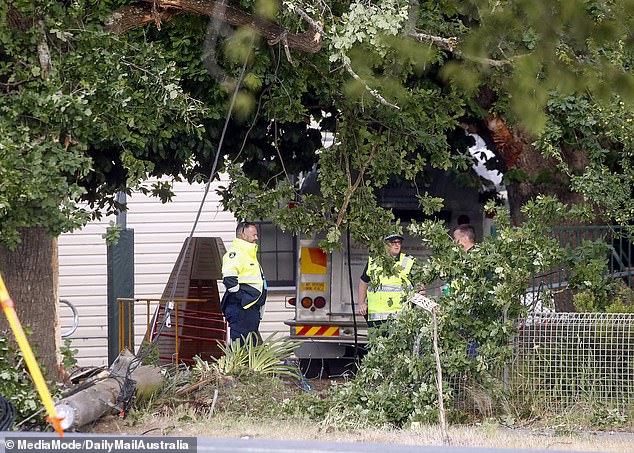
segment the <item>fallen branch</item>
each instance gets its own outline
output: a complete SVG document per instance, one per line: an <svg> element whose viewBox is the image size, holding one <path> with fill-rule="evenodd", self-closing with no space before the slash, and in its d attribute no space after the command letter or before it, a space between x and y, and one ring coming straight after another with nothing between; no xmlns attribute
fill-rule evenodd
<svg viewBox="0 0 634 453"><path fill-rule="evenodd" d="M209 383L213 380L211 376L200 380L195 383L188 386L179 390L175 393L175 396L179 397L192 392L198 389L205 384Z"/></svg>
<svg viewBox="0 0 634 453"><path fill-rule="evenodd" d="M443 385L442 368L438 343L438 324L437 317L439 310L439 305L432 299L418 293L411 295L410 301L415 305L425 310L431 314L433 326L433 347L437 373L436 378L438 396L439 422L444 445L449 445L452 443L448 433L448 428L444 404ZM416 341L414 351L415 355L419 356L419 347L420 335ZM421 328L421 336L423 331Z"/></svg>

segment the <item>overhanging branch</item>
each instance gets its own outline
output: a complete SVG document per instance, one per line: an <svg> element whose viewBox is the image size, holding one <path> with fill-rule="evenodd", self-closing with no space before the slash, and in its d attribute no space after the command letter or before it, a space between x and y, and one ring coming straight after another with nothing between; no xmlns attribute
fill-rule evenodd
<svg viewBox="0 0 634 453"><path fill-rule="evenodd" d="M439 48L453 53L455 49L458 44L458 39L455 37L445 38L419 32L412 32L408 35L421 42L428 42L433 44Z"/></svg>
<svg viewBox="0 0 634 453"><path fill-rule="evenodd" d="M473 61L482 64L498 68L504 67L510 65L514 62L514 59L498 60L487 58L477 57L466 54L457 49L459 41L457 37L451 37L447 38L414 31L408 35L420 42L428 42L443 50L450 52L455 56L465 60Z"/></svg>
<svg viewBox="0 0 634 453"><path fill-rule="evenodd" d="M283 36L284 43L288 48L305 53L316 53L322 49L322 43L321 34L323 30L318 22L310 21L308 31L301 33L292 33L277 24L214 0L143 0L138 3L124 6L115 11L106 25L106 29L116 34L123 34L128 31L153 22L160 26L161 22L167 21L180 14L190 14L206 16L215 18L234 26L249 26L266 39L270 45L277 43Z"/></svg>
<svg viewBox="0 0 634 453"><path fill-rule="evenodd" d="M400 110L400 107L388 101L376 90L369 87L367 83L353 70L351 66L348 62L344 62L344 66L349 74L356 80L362 84L366 90L382 104L395 109Z"/></svg>

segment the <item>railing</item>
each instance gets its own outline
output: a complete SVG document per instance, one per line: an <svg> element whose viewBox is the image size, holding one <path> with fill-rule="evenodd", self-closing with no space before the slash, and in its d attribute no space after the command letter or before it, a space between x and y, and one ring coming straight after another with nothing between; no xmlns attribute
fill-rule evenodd
<svg viewBox="0 0 634 453"><path fill-rule="evenodd" d="M571 226L554 228L552 234L559 242L562 247L569 247L574 249L585 241L594 241L601 240L605 242L607 247L606 259L608 266L608 273L605 278L619 279L627 286L634 289L634 239L632 235L634 231L633 227L611 226ZM531 283L528 293L539 293L539 298L544 299L544 292L549 292L556 311L568 312L574 311L573 300L573 291L569 288L570 270L562 266L558 266L535 277ZM538 296L535 294L527 296L530 301Z"/></svg>
<svg viewBox="0 0 634 453"><path fill-rule="evenodd" d="M211 339L198 335L185 334L180 331L185 327L204 332L213 330L217 337L226 334L226 324L222 316L213 313L179 308L179 304L192 303L208 303L208 299L176 299L154 298L117 298L119 306L119 322L118 339L119 351L126 347L134 352L134 316L123 316L132 313L131 308L140 302L145 303L146 313L146 332L144 341L150 342L154 339L154 335L159 335L167 338L174 337L174 353L173 358L177 364L181 358L180 340L212 341ZM163 328L158 331L153 328L163 322L161 315L166 315L161 305L174 302L174 310L170 317L173 321L174 330ZM220 323L221 328L211 328L200 325L202 320ZM150 314L151 310L155 312L155 319L153 324ZM156 304L156 309L151 309L152 303ZM192 320L194 324L188 324L186 320Z"/></svg>

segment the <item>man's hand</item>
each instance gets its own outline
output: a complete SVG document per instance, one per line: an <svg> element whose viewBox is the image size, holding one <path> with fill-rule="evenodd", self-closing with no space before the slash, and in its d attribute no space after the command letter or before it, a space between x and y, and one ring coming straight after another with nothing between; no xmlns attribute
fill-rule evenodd
<svg viewBox="0 0 634 453"><path fill-rule="evenodd" d="M368 283L360 279L358 289L358 301L359 301L356 312L361 315L366 315L368 311L367 296L368 287Z"/></svg>

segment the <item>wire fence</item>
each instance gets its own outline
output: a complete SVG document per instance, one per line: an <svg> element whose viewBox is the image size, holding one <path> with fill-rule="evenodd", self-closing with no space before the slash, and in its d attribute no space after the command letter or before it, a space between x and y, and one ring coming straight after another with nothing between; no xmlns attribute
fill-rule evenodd
<svg viewBox="0 0 634 453"><path fill-rule="evenodd" d="M625 409L634 403L634 313L534 313L517 321L518 333L513 340L514 356L509 368L508 379L508 388L511 395L531 404L533 408L557 410L580 404L603 404L614 408Z"/></svg>
<svg viewBox="0 0 634 453"><path fill-rule="evenodd" d="M520 300L529 313L525 318L516 320L517 334L512 338L513 357L504 369L494 373L504 388L512 403L529 411L548 411L557 412L583 405L590 407L602 406L617 409L622 412L634 411L634 313L576 313L574 303L575 291L569 287L571 272L563 264L534 277ZM634 288L634 234L632 227L610 226L580 226L554 228L552 234L563 247L577 248L587 241L605 242L607 271L605 278L611 280L612 288ZM453 392L455 409L475 412L485 416L493 413L491 392L466 375L448 377L448 382Z"/></svg>

